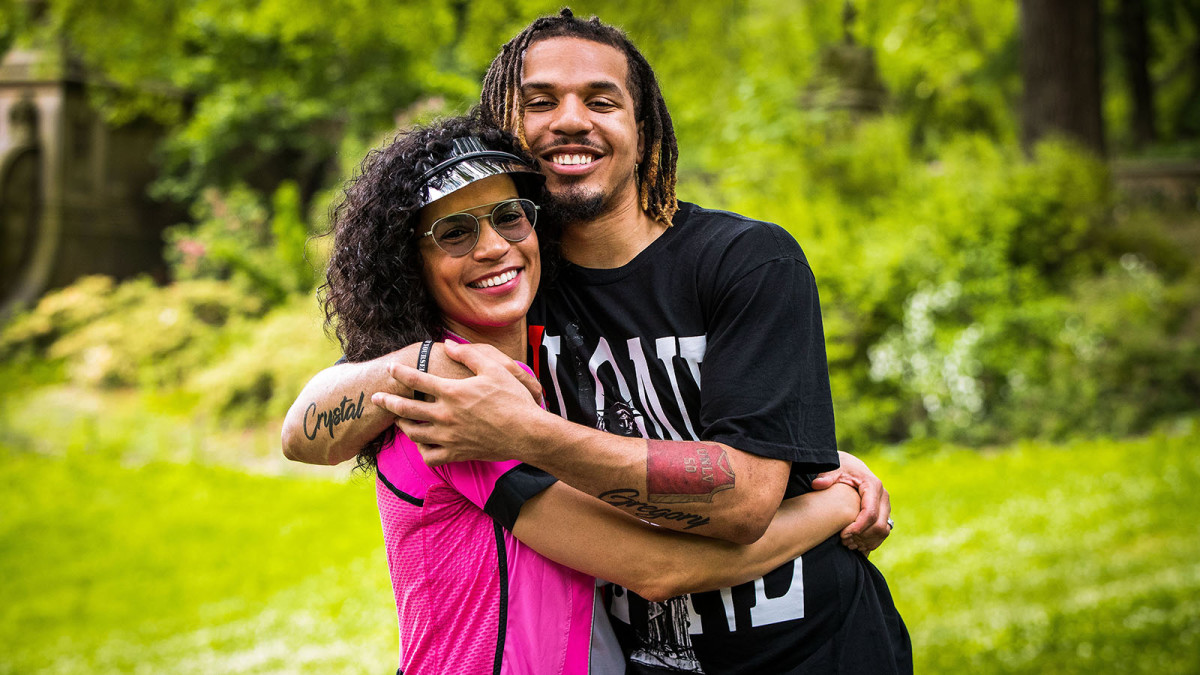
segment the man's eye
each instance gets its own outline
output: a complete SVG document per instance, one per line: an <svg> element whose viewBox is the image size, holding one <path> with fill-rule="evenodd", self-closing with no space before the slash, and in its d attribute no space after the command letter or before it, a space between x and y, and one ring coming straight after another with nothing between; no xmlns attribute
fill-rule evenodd
<svg viewBox="0 0 1200 675"><path fill-rule="evenodd" d="M524 105L526 109L546 109L552 106L552 101L545 99L536 99L526 102Z"/></svg>

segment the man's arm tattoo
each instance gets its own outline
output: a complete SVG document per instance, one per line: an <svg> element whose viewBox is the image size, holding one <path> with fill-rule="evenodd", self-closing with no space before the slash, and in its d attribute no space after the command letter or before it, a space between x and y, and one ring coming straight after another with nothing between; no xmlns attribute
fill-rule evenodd
<svg viewBox="0 0 1200 675"><path fill-rule="evenodd" d="M605 491L599 494L598 498L606 503L622 508L629 509L638 518L648 521L659 519L677 521L685 523L684 530L708 524L711 519L697 514L664 508L639 500L640 494L637 489L628 488Z"/></svg>
<svg viewBox="0 0 1200 675"><path fill-rule="evenodd" d="M357 404L348 397L344 397L341 403L337 406L325 411L318 412L316 402L311 402L306 410L303 422L304 434L310 440L315 440L318 432L323 426L327 429L330 438L334 438L334 427L346 421L362 418L365 395L365 391L360 393Z"/></svg>
<svg viewBox="0 0 1200 675"><path fill-rule="evenodd" d="M648 501L658 503L710 502L716 493L734 487L735 476L724 448L717 444L698 442L676 442L647 439L647 481Z"/></svg>

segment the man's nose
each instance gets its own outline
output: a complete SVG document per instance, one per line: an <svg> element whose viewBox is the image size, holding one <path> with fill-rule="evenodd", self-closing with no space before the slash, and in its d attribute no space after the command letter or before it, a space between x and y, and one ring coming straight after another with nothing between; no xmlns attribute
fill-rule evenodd
<svg viewBox="0 0 1200 675"><path fill-rule="evenodd" d="M583 100L573 95L562 100L555 111L555 115L552 121L550 130L565 135L574 135L588 132L592 128L589 110Z"/></svg>

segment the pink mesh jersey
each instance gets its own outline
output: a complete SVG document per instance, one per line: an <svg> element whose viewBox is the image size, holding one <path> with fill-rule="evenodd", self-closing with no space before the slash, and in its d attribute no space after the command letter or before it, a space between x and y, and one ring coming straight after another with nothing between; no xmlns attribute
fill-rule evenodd
<svg viewBox="0 0 1200 675"><path fill-rule="evenodd" d="M552 477L517 461L455 463L430 469L423 461L413 441L400 434L378 454L377 497L399 620L401 672L406 675L471 674L588 674L595 601L595 579L544 558L514 538L510 531L522 503L555 481Z"/></svg>

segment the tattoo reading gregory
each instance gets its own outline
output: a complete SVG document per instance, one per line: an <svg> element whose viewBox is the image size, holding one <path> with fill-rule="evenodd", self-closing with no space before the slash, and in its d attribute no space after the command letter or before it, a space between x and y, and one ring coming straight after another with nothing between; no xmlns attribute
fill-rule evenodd
<svg viewBox="0 0 1200 675"><path fill-rule="evenodd" d="M635 516L647 520L659 519L686 522L685 530L708 524L710 519L698 514L683 512L660 507L639 500L640 494L638 490L630 488L605 491L598 495L599 500L618 507L630 509Z"/></svg>
<svg viewBox="0 0 1200 675"><path fill-rule="evenodd" d="M734 487L735 477L725 450L717 444L696 442L673 442L647 439L647 484L649 502L661 503L711 502L716 493Z"/></svg>
<svg viewBox="0 0 1200 675"><path fill-rule="evenodd" d="M365 392L361 392L357 404L345 396L339 406L322 412L317 412L317 406L315 402L310 403L306 410L303 422L304 434L310 440L314 440L323 424L329 433L330 438L334 438L334 427L348 420L361 418L363 412ZM310 417L313 421L310 432Z"/></svg>

